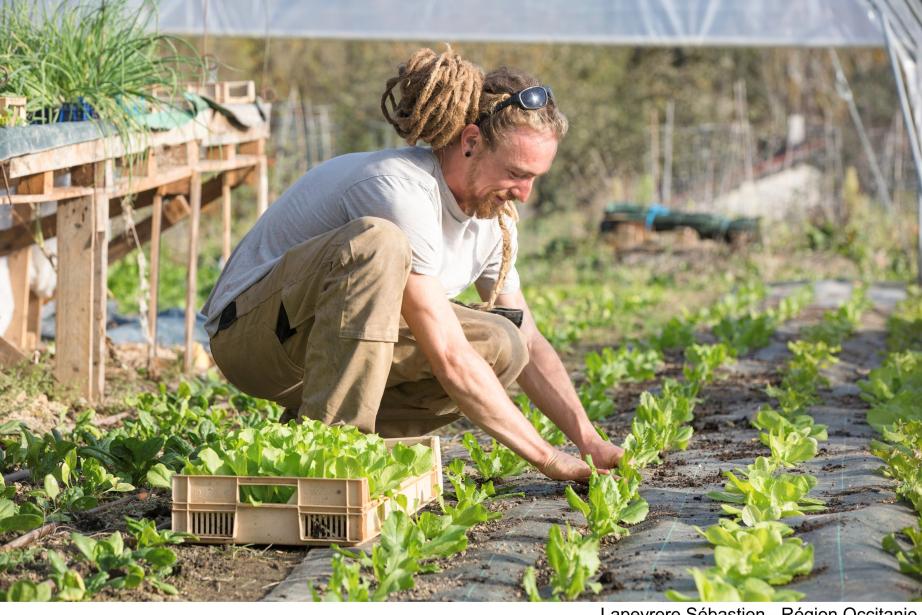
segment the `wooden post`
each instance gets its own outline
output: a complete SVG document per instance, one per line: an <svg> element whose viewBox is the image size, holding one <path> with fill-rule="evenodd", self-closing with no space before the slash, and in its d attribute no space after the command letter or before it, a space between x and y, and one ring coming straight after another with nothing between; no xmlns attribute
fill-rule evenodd
<svg viewBox="0 0 922 615"><path fill-rule="evenodd" d="M232 214L231 189L234 179L234 171L226 171L221 175L222 187L222 250L221 269L225 266L231 255L231 236Z"/></svg>
<svg viewBox="0 0 922 615"><path fill-rule="evenodd" d="M43 303L42 298L30 292L27 322L27 332L26 349L32 350L38 347L41 337L41 314Z"/></svg>
<svg viewBox="0 0 922 615"><path fill-rule="evenodd" d="M153 196L151 223L151 242L150 255L151 265L149 287L149 312L148 325L149 329L148 334L150 341L148 352L148 369L150 373L155 373L157 369L157 323L159 287L160 242L163 198L159 191Z"/></svg>
<svg viewBox="0 0 922 615"><path fill-rule="evenodd" d="M268 207L268 173L267 158L265 152L265 139L260 139L255 141L244 143L239 146L241 154L254 155L259 155L259 160L257 166L257 172L254 180L257 193L257 212L260 217L265 212Z"/></svg>
<svg viewBox="0 0 922 615"><path fill-rule="evenodd" d="M30 291L30 274L32 255L32 247L25 247L10 254L8 261L14 308L12 319L5 335L7 340L23 350L32 350L35 344L30 343L29 328L29 313L36 308L32 307L33 296ZM53 173L49 171L21 178L17 187L17 194L50 194L53 189ZM28 222L27 232L32 234L32 207L28 204L14 204L13 209L13 222L14 226L23 221Z"/></svg>
<svg viewBox="0 0 922 615"><path fill-rule="evenodd" d="M667 104L666 113L666 119L664 141L664 155L662 185L661 194L662 202L668 205L671 200L672 167L673 147L674 117L674 101L670 100Z"/></svg>
<svg viewBox="0 0 922 615"><path fill-rule="evenodd" d="M190 218L186 307L185 318L184 373L190 373L193 366L193 352L194 332L197 308L197 274L198 240L202 189L200 173L198 171L199 143L195 141L187 145L187 162L193 170L190 181L190 198L191 214Z"/></svg>
<svg viewBox="0 0 922 615"><path fill-rule="evenodd" d="M656 109L652 109L650 115L650 174L653 188L652 189L652 202L659 202L659 187L657 179L659 174L658 166L659 164L659 124L658 113Z"/></svg>
<svg viewBox="0 0 922 615"><path fill-rule="evenodd" d="M106 160L94 164L94 222L93 255L93 335L91 340L93 360L90 400L102 399L105 389L105 379L107 348L106 343L107 306L108 234L109 200L108 190L114 183L114 160Z"/></svg>
<svg viewBox="0 0 922 615"><path fill-rule="evenodd" d="M81 394L88 398L92 396L93 355L92 351L94 298L93 293L95 223L94 196L87 196L58 202L58 271L56 315L56 347L55 376L62 383L74 385Z"/></svg>

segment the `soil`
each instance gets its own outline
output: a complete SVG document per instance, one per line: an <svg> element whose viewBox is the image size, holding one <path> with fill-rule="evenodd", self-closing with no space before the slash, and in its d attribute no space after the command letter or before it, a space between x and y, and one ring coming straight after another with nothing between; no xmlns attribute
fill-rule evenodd
<svg viewBox="0 0 922 615"><path fill-rule="evenodd" d="M820 320L824 308L814 306L776 332L770 349L742 357L738 364L719 371L717 379L702 390L693 423L694 433L687 450L666 453L662 464L645 469L642 493L651 506L647 519L630 528L630 536L602 540L598 581L603 585L599 596L583 595L584 600L657 600L669 588L694 594L687 567L712 565L711 552L693 529L717 521L721 508L706 495L722 487L726 470L740 469L766 451L749 422L761 405L770 402L764 387L780 382L780 372L788 356L785 346L801 329ZM815 570L792 586L812 600L880 600L909 599L919 594L919 585L908 577L898 576L891 559L879 549L880 536L912 522L908 509L896 499L890 482L875 473L880 464L866 450L873 433L863 417L867 409L853 383L878 364L883 350L886 310L867 312L858 332L844 344L839 364L828 370L832 387L823 390L813 416L829 426L829 441L822 444L819 458L789 472L813 474L818 480L814 495L826 501L826 511L790 521L797 535L816 546ZM550 572L543 554L549 525L567 523L583 528L585 522L565 503L564 486L531 472L497 483L497 487L524 492L524 496L491 503L504 517L472 529L466 552L439 562L441 572L417 577L416 588L392 595L390 600L525 600L520 581L527 565L534 566L541 594L547 597ZM262 598L304 558L306 548L186 545L175 547L180 561L167 581L177 587L180 596L173 597L148 589L102 593L100 600L254 601ZM130 500L96 515L81 515L34 546L67 550L68 531L87 533L124 529L124 515L153 519L159 526L169 523L169 495L156 490L143 500ZM617 442L626 435L641 391L659 388L665 378L681 375L681 357L671 356L653 382L621 384L611 393L617 411L599 424ZM442 429L444 463L465 453L459 438L472 427L463 419ZM41 556L17 569L15 575L0 572L0 587L6 587L15 578L47 579L48 563ZM586 344L564 355L567 368L578 384L582 378L584 353L601 347ZM138 366L129 358L124 360L124 389L142 390L150 381L137 376ZM840 589L838 579L846 577L836 561L865 566ZM59 400L37 397L36 421ZM126 409L114 403L99 414L114 414ZM585 486L574 486L578 493L585 494ZM0 415L0 424L12 415Z"/></svg>

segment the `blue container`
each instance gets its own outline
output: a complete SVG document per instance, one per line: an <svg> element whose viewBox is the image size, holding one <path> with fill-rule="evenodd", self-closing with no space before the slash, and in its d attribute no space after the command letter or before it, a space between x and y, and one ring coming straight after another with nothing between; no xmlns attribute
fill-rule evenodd
<svg viewBox="0 0 922 615"><path fill-rule="evenodd" d="M71 102L62 104L58 116L57 122L71 122L86 121L99 118L92 106L83 99L83 97L78 97L77 102Z"/></svg>

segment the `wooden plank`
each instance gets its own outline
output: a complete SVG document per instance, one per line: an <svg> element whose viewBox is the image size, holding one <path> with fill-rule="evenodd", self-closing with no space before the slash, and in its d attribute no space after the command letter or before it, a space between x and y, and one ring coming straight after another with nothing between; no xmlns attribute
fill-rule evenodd
<svg viewBox="0 0 922 615"><path fill-rule="evenodd" d="M261 139L241 144L239 148L240 153L246 155L255 155L259 157L256 175L252 177L252 184L256 190L257 198L257 212L260 217L265 212L268 207L268 169L267 158L265 152L265 141Z"/></svg>
<svg viewBox="0 0 922 615"><path fill-rule="evenodd" d="M200 139L208 134L213 113L210 109L199 114L196 119L169 131L132 135L128 139L127 143L117 136L63 146L40 152L11 158L7 162L9 171L8 175L11 179L43 172L69 168L138 153L148 148L183 144L196 139Z"/></svg>
<svg viewBox="0 0 922 615"><path fill-rule="evenodd" d="M55 375L60 382L74 386L79 393L89 399L93 390L91 385L93 362L92 344L93 336L93 293L95 224L94 197L87 196L59 203L58 210L58 279L56 293L56 348Z"/></svg>
<svg viewBox="0 0 922 615"><path fill-rule="evenodd" d="M60 187L53 188L51 192L46 194L26 194L4 195L3 200L4 203L23 204L42 203L68 199L90 195L94 192L91 188L83 187Z"/></svg>
<svg viewBox="0 0 922 615"><path fill-rule="evenodd" d="M27 340L26 349L33 350L38 347L41 337L41 311L44 302L42 298L30 292L29 305L29 311L27 321Z"/></svg>
<svg viewBox="0 0 922 615"><path fill-rule="evenodd" d="M221 174L222 188L222 254L221 265L222 269L229 259L231 252L231 236L232 214L231 191L234 173L232 171Z"/></svg>
<svg viewBox="0 0 922 615"><path fill-rule="evenodd" d="M150 293L148 303L149 308L148 335L150 341L148 349L148 369L151 374L156 373L157 367L157 323L159 288L160 242L161 235L162 207L163 197L159 194L154 197L151 221L150 279L149 284Z"/></svg>
<svg viewBox="0 0 922 615"><path fill-rule="evenodd" d="M185 373L191 373L193 365L193 342L197 297L197 276L199 227L202 199L202 187L199 174L195 171L191 178L190 205L192 210L190 219L187 282L187 291L185 311L185 328L184 361L183 368ZM197 167L199 150L197 146L188 149L189 162Z"/></svg>
<svg viewBox="0 0 922 615"><path fill-rule="evenodd" d="M107 352L106 337L107 312L108 230L108 223L109 204L108 187L112 185L114 170L114 161L110 159L96 163L95 167L94 222L92 250L93 270L92 309L92 336L91 341L92 363L90 401L102 399L105 389L105 377Z"/></svg>
<svg viewBox="0 0 922 615"><path fill-rule="evenodd" d="M26 355L19 350L16 346L0 335L0 366L7 367L26 360L27 359Z"/></svg>
<svg viewBox="0 0 922 615"><path fill-rule="evenodd" d="M28 333L30 290L30 274L32 255L31 247L27 245L10 254L8 260L8 265L13 301L13 312L10 324L5 334L8 341L23 350L31 350ZM50 172L22 178L17 185L17 192L24 194L41 194L48 191L53 184L53 177ZM13 204L12 209L12 219L21 223L17 226L34 241L33 232L30 221L32 217L32 206L27 204Z"/></svg>
<svg viewBox="0 0 922 615"><path fill-rule="evenodd" d="M13 304L13 312L11 322L5 333L8 340L23 350L27 350L27 336L28 308L30 289L31 247L26 247L10 254L7 262L12 292ZM27 205L14 205L13 210L21 219L28 220L31 215L31 208Z"/></svg>

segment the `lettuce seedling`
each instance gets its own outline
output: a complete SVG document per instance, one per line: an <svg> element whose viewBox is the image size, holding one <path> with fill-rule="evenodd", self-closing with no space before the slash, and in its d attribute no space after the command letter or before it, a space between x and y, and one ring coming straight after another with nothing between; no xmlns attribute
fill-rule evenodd
<svg viewBox="0 0 922 615"><path fill-rule="evenodd" d="M601 589L601 584L589 580L596 572L600 564L599 555L599 541L595 535L583 536L568 525L564 536L560 526L555 525L550 528L546 552L547 561L552 573L551 580L551 589L554 599L572 601L588 589L597 594ZM523 586L530 601L541 601L537 586L534 568L528 567L523 578Z"/></svg>
<svg viewBox="0 0 922 615"><path fill-rule="evenodd" d="M918 521L918 527L907 527L896 533L891 533L885 536L882 542L882 546L884 550L897 558L901 572L922 578L922 517ZM902 538L908 540L908 545L904 547Z"/></svg>
<svg viewBox="0 0 922 615"><path fill-rule="evenodd" d="M491 447L489 452L485 451L471 433L465 433L461 442L468 452L481 477L485 479L513 476L520 474L528 468L529 464L510 449L500 444L496 440L491 438Z"/></svg>
<svg viewBox="0 0 922 615"><path fill-rule="evenodd" d="M809 437L821 442L828 441L827 427L822 424L817 424L811 415L805 414L786 416L774 410L769 405L762 405L751 425L762 432L759 437L761 442L767 446L769 445L769 434L772 433L783 438L792 433L798 433L803 436Z"/></svg>
<svg viewBox="0 0 922 615"><path fill-rule="evenodd" d="M347 563L343 555L339 553L335 553L332 558L331 563L332 572L325 590L322 594L314 587L313 583L309 583L309 588L314 602L368 602L371 597L371 590L368 580L361 576L361 563L356 561Z"/></svg>
<svg viewBox="0 0 922 615"><path fill-rule="evenodd" d="M693 568L688 570L693 576L698 593L698 598L688 596L674 590L668 590L665 595L667 599L674 601L711 602L789 602L798 601L805 597L803 593L790 590L777 590L766 582L754 577L747 578L737 582L725 576L714 568L708 569Z"/></svg>
<svg viewBox="0 0 922 615"><path fill-rule="evenodd" d="M772 460L785 467L791 467L814 458L817 453L818 445L817 440L809 436L805 436L798 432L792 432L782 435L771 431L767 438Z"/></svg>
<svg viewBox="0 0 922 615"><path fill-rule="evenodd" d="M526 417L543 439L553 446L563 446L566 442L566 436L557 426L552 420L531 403L527 396L521 394L516 396L515 402Z"/></svg>
<svg viewBox="0 0 922 615"><path fill-rule="evenodd" d="M716 344L695 344L688 346L685 350L685 360L686 364L683 369L683 373L686 379L699 385L713 381L714 373L719 367L732 361L733 357L731 348L724 343Z"/></svg>
<svg viewBox="0 0 922 615"><path fill-rule="evenodd" d="M566 498L571 508L583 514L592 533L599 538L609 535L621 537L629 534L629 530L621 525L633 525L645 520L649 509L646 500L640 498L638 493L640 478L636 472L631 475L618 478L612 474L599 474L588 458L592 471L589 481L587 500L583 500L569 485L565 490Z"/></svg>
<svg viewBox="0 0 922 615"><path fill-rule="evenodd" d="M922 390L922 352L914 351L889 354L881 367L873 369L869 374L868 379L858 382L858 386L862 390L861 397L866 401L873 405L892 400L896 395L905 390Z"/></svg>
<svg viewBox="0 0 922 615"><path fill-rule="evenodd" d="M713 491L708 494L712 499L723 502L722 508L725 513L739 517L747 526L753 526L762 521L772 521L791 516L796 516L811 512L821 511L825 508L821 500L807 497L808 492L816 485L816 477L809 475L775 474L776 466L769 458L759 457L754 463L748 466L742 477L736 476L733 471L727 471L722 474L729 479L722 492Z"/></svg>
<svg viewBox="0 0 922 615"><path fill-rule="evenodd" d="M723 518L720 524L697 531L715 546L715 569L724 576L738 583L749 577L755 577L773 585L782 585L790 582L793 577L810 573L813 565L813 545L804 545L801 539L787 536L792 530L780 522L760 522L751 527L745 527Z"/></svg>

